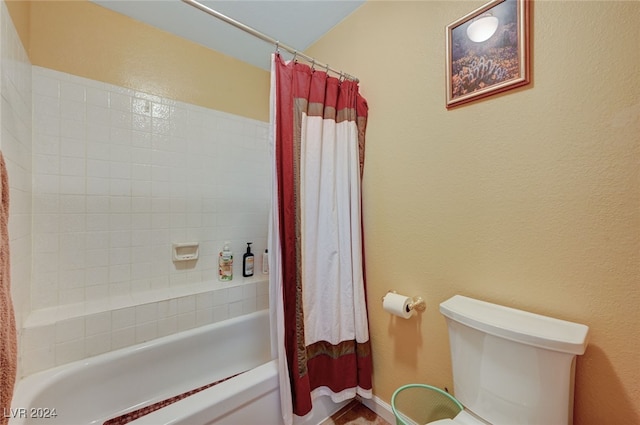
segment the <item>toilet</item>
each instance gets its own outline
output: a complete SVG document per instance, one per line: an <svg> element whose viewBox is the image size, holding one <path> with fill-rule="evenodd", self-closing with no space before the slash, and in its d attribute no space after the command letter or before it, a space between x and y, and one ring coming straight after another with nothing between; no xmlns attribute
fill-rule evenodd
<svg viewBox="0 0 640 425"><path fill-rule="evenodd" d="M588 341L588 326L548 317L459 295L456 295L440 304L440 312L444 315L448 328L452 364L454 396L465 408L452 419L438 420L430 424L452 425L571 425L573 421L573 393L576 356L584 354Z"/></svg>

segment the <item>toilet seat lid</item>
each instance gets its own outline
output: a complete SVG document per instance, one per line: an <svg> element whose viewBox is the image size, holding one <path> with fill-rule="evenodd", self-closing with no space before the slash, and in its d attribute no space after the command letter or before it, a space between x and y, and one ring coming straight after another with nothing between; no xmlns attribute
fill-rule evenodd
<svg viewBox="0 0 640 425"><path fill-rule="evenodd" d="M465 410L463 410L452 419L444 419L431 422L427 425L488 425L486 422L482 421Z"/></svg>

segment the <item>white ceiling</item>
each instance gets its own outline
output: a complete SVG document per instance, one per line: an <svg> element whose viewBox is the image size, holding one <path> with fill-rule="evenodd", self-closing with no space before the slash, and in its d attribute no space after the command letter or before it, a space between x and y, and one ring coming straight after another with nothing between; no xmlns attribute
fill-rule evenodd
<svg viewBox="0 0 640 425"><path fill-rule="evenodd" d="M270 54L275 50L274 46L179 0L92 0L94 3L215 50L266 70L270 69ZM202 4L261 32L299 51L305 50L356 9L363 4L365 0L199 0Z"/></svg>

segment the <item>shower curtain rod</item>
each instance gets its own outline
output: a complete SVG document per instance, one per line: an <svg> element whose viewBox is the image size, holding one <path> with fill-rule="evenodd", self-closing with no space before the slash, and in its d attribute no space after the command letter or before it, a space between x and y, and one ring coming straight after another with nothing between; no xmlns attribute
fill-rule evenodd
<svg viewBox="0 0 640 425"><path fill-rule="evenodd" d="M359 82L358 78L349 74L334 69L325 64L317 61L313 58L304 54L289 46L259 31L251 27L225 15L194 0L182 0L183 2L192 6L233 26L251 35L276 46L276 51L281 48L294 55L294 58L299 57L309 62L314 66L325 69L339 75L343 78Z"/></svg>

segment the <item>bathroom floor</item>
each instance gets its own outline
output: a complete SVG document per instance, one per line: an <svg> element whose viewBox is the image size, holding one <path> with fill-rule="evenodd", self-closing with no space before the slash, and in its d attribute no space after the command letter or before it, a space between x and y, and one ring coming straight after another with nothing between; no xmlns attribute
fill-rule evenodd
<svg viewBox="0 0 640 425"><path fill-rule="evenodd" d="M391 425L389 422L378 416L372 411L358 401L354 400L319 425Z"/></svg>

